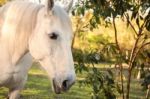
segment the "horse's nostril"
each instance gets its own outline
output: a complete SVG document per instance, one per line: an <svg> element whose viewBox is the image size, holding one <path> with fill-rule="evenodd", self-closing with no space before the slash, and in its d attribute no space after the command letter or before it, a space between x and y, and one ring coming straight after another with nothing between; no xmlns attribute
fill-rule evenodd
<svg viewBox="0 0 150 99"><path fill-rule="evenodd" d="M62 88L63 90L67 90L68 88L68 80L64 80L62 84Z"/></svg>

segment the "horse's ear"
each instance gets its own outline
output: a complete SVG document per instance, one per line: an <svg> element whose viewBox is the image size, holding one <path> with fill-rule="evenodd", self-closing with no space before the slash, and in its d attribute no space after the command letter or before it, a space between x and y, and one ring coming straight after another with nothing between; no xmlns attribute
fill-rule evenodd
<svg viewBox="0 0 150 99"><path fill-rule="evenodd" d="M46 2L45 1L45 6L47 10L47 12L51 11L54 6L54 0L45 0Z"/></svg>
<svg viewBox="0 0 150 99"><path fill-rule="evenodd" d="M64 8L69 14L69 12L71 9L73 5L73 0L70 0L70 2L64 6Z"/></svg>

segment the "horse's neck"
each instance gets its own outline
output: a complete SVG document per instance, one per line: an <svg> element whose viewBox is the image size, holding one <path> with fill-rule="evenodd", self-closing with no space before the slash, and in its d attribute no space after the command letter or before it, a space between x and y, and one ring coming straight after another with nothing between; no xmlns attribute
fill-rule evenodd
<svg viewBox="0 0 150 99"><path fill-rule="evenodd" d="M14 3L14 4L9 7L9 5L6 11L5 9L5 19L3 21L1 31L0 42L4 47L0 49L1 50L6 50L5 53L8 54L9 58L12 63L12 64L16 64L19 60L22 56L23 57L26 52L28 52L28 42L29 38L32 33L36 23L36 16L40 8L36 8L36 6L32 4L33 5L24 4L20 4ZM0 11L1 15L3 14ZM1 51L0 53L2 53Z"/></svg>

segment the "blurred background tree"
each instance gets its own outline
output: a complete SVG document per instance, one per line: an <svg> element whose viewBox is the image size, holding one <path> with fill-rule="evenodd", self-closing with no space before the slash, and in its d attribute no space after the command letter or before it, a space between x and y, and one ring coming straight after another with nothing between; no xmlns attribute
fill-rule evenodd
<svg viewBox="0 0 150 99"><path fill-rule="evenodd" d="M78 5L77 3L76 7L72 13L75 17L76 23L74 27L76 27L75 32L75 37L73 42L73 46L76 46L74 42L74 41L78 41L83 45L81 49L83 51L87 50L87 48L91 49L92 48L96 49L96 52L100 53L99 58L101 55L100 61L109 61L113 62L114 65L119 67L121 79L121 86L122 98L125 99L129 99L130 91L130 86L132 77L137 69L141 69L143 73L146 68L149 68L150 56L149 57L150 51L149 52L150 36L150 1L148 0L78 0ZM103 37L102 35L97 35L94 39L95 44L97 44L97 48L93 47L92 39L89 39L89 32L94 30L95 28L99 28L100 25L111 28L114 30L113 34L115 35L111 37L107 36L108 37L112 39L112 41L108 39L106 40L100 40L104 38ZM126 24L126 28L126 29L130 28L130 34L126 31L125 35L122 36L122 38L126 38L126 36L130 35L131 39L127 38L128 41L123 41L123 43L118 35L122 34L118 32L118 31L121 26L117 25L119 20L121 20ZM127 82L126 87L125 89L124 86L123 71L126 67L127 71ZM100 33L102 31L96 31ZM121 29L125 29L125 28L121 28ZM87 59L83 57L85 60ZM126 89L126 93L124 90ZM112 30L111 33L112 35Z"/></svg>

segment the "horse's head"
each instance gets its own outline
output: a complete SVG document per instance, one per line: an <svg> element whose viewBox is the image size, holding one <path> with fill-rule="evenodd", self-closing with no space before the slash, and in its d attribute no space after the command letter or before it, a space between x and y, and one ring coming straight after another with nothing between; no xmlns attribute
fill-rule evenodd
<svg viewBox="0 0 150 99"><path fill-rule="evenodd" d="M54 90L56 93L60 93L63 91L64 91L68 90L75 81L75 75L73 59L71 49L71 45L73 34L71 22L65 10L57 6L54 6L54 4L53 0L47 0L47 2L44 8L41 9L38 14L35 29L29 41L29 50L31 54L35 59L39 61L42 66L47 72L49 76L52 80Z"/></svg>

